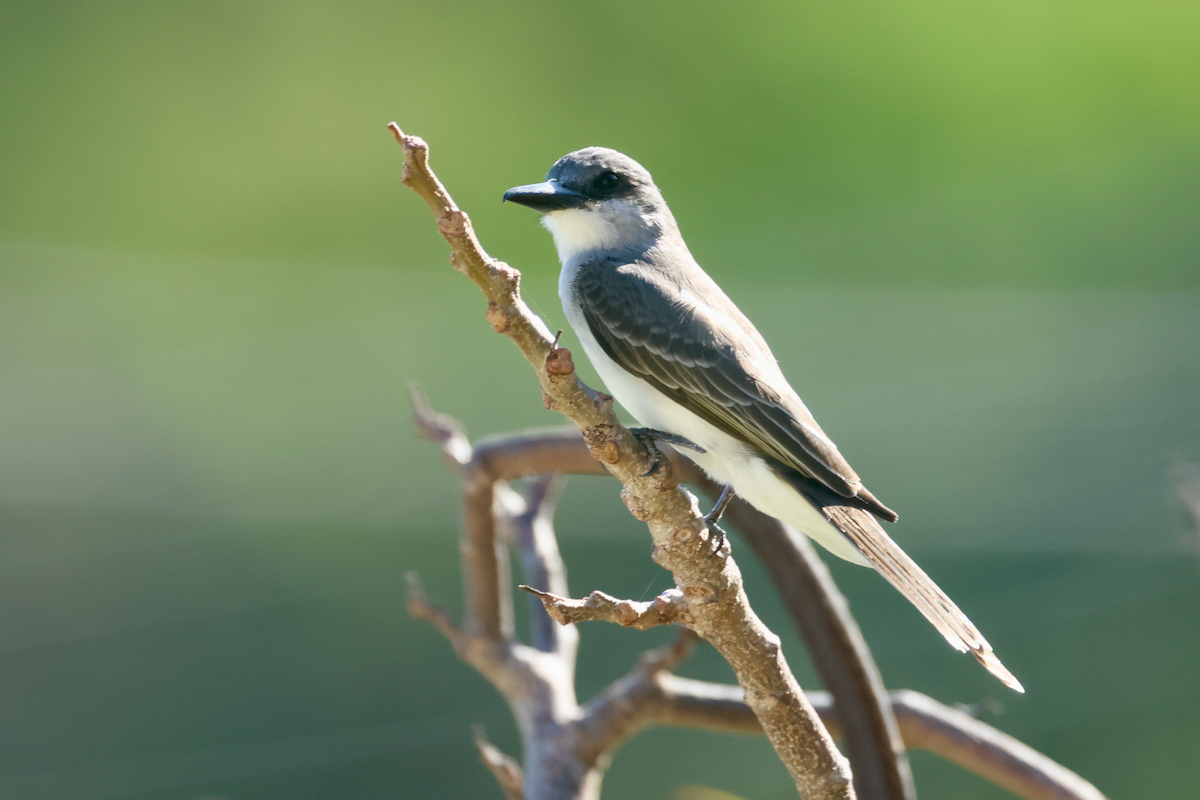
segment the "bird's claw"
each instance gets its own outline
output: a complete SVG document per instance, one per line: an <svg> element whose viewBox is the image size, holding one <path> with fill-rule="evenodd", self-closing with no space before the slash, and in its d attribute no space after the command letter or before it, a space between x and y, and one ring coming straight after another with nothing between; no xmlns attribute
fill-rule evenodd
<svg viewBox="0 0 1200 800"><path fill-rule="evenodd" d="M709 542L710 554L715 555L720 554L726 542L728 535L724 529L718 525L716 519L709 519L713 515L708 515L703 518L706 525L710 533Z"/></svg>
<svg viewBox="0 0 1200 800"><path fill-rule="evenodd" d="M652 455L653 463L651 467L642 477L647 477L656 473L661 465L661 454L655 445L656 440L677 446L693 450L700 453L707 452L702 448L684 437L650 428L635 427L628 430L640 441Z"/></svg>

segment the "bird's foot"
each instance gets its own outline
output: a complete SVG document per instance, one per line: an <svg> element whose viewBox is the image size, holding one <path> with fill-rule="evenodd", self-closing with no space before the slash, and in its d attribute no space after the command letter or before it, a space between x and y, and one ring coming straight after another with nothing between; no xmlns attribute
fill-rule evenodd
<svg viewBox="0 0 1200 800"><path fill-rule="evenodd" d="M661 464L661 454L653 444L657 441L664 442L675 446L693 450L699 453L707 452L704 448L683 437L651 428L633 427L630 431L650 452L654 462L650 469L642 477L653 475L659 468Z"/></svg>
<svg viewBox="0 0 1200 800"><path fill-rule="evenodd" d="M718 524L734 495L732 487L726 484L713 508L703 519L710 532L710 546L714 554L719 553L723 547L727 538L727 533Z"/></svg>

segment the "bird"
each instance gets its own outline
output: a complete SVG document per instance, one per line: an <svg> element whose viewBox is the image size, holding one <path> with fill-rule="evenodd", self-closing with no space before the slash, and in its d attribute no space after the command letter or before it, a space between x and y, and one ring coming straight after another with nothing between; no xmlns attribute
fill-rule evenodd
<svg viewBox="0 0 1200 800"><path fill-rule="evenodd" d="M761 333L691 255L674 217L649 172L633 159L611 148L589 147L566 154L552 165L543 182L513 187L502 198L535 210L551 234L561 265L558 290L568 322L607 389L652 437L692 450L690 457L725 490L707 521L714 524L733 493L759 510L794 527L843 560L874 568L910 601L957 651L972 653L985 668L1013 690L1024 692L1020 682L1005 668L974 624L882 528L880 521L896 522L897 514L872 495L790 385Z"/></svg>

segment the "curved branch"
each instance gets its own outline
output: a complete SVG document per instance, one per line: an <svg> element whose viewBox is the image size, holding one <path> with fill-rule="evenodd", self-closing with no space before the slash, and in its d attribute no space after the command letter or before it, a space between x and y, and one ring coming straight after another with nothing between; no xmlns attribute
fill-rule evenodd
<svg viewBox="0 0 1200 800"><path fill-rule="evenodd" d="M906 743L938 754L1028 800L1106 800L1105 796L1088 781L1016 739L983 722L917 692L905 690L891 693L892 705Z"/></svg>
<svg viewBox="0 0 1200 800"><path fill-rule="evenodd" d="M917 692L902 689L889 695L905 745L930 751L1028 800L1108 800L1096 787L1075 773L992 726ZM743 703L739 687L683 678L661 673L655 680L641 683L634 701L644 710L638 729L653 724L706 728L733 733L761 733L754 715ZM830 693L809 692L809 699L835 737L844 733Z"/></svg>

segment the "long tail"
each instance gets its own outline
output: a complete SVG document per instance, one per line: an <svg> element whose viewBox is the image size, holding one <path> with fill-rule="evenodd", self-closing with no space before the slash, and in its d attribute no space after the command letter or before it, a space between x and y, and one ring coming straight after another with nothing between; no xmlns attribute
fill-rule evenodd
<svg viewBox="0 0 1200 800"><path fill-rule="evenodd" d="M971 652L984 667L1006 685L1018 692L1024 692L1022 685L1003 665L981 633L958 607L900 547L884 531L874 516L865 510L845 505L829 505L821 508L826 517L850 539L867 560L929 620L953 647L962 652Z"/></svg>

